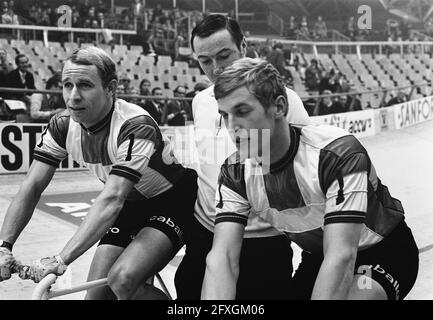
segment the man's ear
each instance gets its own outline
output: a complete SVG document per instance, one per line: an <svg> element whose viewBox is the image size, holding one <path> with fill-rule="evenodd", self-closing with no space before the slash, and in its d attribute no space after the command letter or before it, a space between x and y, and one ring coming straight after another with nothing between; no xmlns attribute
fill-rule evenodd
<svg viewBox="0 0 433 320"><path fill-rule="evenodd" d="M284 95L279 95L275 100L275 106L276 106L274 114L276 120L277 119L285 118L288 112L288 103L286 97L282 96Z"/></svg>
<svg viewBox="0 0 433 320"><path fill-rule="evenodd" d="M107 86L108 89L111 94L117 93L116 92L118 84L118 81L116 79L112 79Z"/></svg>
<svg viewBox="0 0 433 320"><path fill-rule="evenodd" d="M242 56L243 57L245 57L246 53L247 46L246 39L244 38L241 43L240 48Z"/></svg>

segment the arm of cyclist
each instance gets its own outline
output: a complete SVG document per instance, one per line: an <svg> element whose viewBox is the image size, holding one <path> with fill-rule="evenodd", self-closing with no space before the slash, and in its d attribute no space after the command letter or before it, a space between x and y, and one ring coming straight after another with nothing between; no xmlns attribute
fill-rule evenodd
<svg viewBox="0 0 433 320"><path fill-rule="evenodd" d="M314 300L346 299L353 282L355 264L362 225L359 223L336 223L326 225L324 229L324 258L313 289L312 298Z"/></svg>
<svg viewBox="0 0 433 320"><path fill-rule="evenodd" d="M18 192L7 209L6 215L0 233L0 239L7 242L10 246L1 248L0 255L0 281L10 279L12 266L17 264L12 254L12 247L15 242L30 220L32 216L37 203L41 195L51 180L56 168L36 160L32 164L27 175Z"/></svg>
<svg viewBox="0 0 433 320"><path fill-rule="evenodd" d="M213 246L206 259L206 270L201 295L201 299L206 300L212 300L227 299L234 300L236 296L236 286L239 274L239 262L245 226L239 223L227 222L222 222L215 225L214 233Z"/></svg>
<svg viewBox="0 0 433 320"><path fill-rule="evenodd" d="M133 187L135 183L129 179L114 175L110 175L106 182L103 190L97 198L79 228L58 255L51 257L46 257L36 260L31 267L31 278L36 282L40 282L47 274L52 273L57 275L61 275L65 272L68 265L80 256L102 238L118 217L119 213L122 208L127 195Z"/></svg>

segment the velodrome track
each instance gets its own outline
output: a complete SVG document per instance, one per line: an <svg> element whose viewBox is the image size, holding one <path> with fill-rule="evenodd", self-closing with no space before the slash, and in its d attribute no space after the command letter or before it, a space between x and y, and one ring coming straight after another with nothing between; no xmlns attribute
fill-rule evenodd
<svg viewBox="0 0 433 320"><path fill-rule="evenodd" d="M406 299L433 299L433 155L433 121L431 120L402 130L383 132L376 136L360 139L368 151L383 183L388 186L393 196L401 200L406 211L406 219L413 231L420 250L420 266L417 283ZM102 184L86 172L58 172L43 196L33 218L14 247L14 255L25 263L41 257L56 254L64 245L76 229L77 220L87 208L86 202L91 200L96 191L101 190ZM21 281L16 275L9 280L0 284L0 300L29 300L35 285L32 281ZM66 287L84 282L95 246L70 266L67 274L58 280L57 287ZM7 207L25 176L21 174L0 176L0 222L3 221ZM160 274L174 297L173 275L182 256L182 251ZM76 294L60 297L55 299L82 299L85 293ZM299 262L299 250L295 249L294 266ZM74 197L65 195L75 193Z"/></svg>

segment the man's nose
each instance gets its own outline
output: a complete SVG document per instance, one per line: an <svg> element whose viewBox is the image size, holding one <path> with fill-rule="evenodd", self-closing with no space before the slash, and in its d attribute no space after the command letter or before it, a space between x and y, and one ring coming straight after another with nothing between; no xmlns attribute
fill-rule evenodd
<svg viewBox="0 0 433 320"><path fill-rule="evenodd" d="M81 98L80 92L79 91L76 86L74 86L71 91L70 95L70 99L75 100L80 100Z"/></svg>
<svg viewBox="0 0 433 320"><path fill-rule="evenodd" d="M240 127L239 125L232 115L229 114L226 119L226 125L228 130L235 133L236 132L240 129Z"/></svg>
<svg viewBox="0 0 433 320"><path fill-rule="evenodd" d="M217 76L221 74L224 70L224 66L221 65L216 62L214 62L214 66L213 67L214 71L213 72L215 76Z"/></svg>

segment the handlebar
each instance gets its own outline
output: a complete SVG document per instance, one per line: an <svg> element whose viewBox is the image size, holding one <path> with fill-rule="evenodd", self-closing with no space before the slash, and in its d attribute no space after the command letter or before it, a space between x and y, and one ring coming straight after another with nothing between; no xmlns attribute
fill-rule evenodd
<svg viewBox="0 0 433 320"><path fill-rule="evenodd" d="M50 290L51 286L55 283L58 277L54 274L49 274L41 280L37 285L33 291L31 298L31 300L47 300L51 298L74 293L87 290L93 288L104 286L108 285L107 278L100 279L88 282L83 283L71 288L66 289ZM27 265L18 264L14 264L11 268L12 273L18 273L22 279L30 279L30 275L29 273L30 267ZM162 290L166 293L170 300L172 300L172 298L167 287L158 272L156 277L161 286Z"/></svg>

